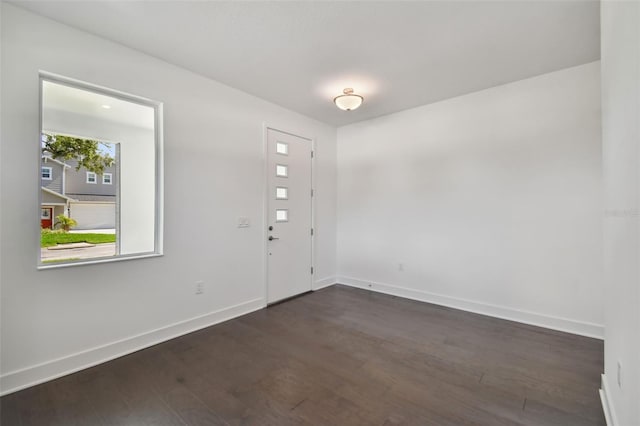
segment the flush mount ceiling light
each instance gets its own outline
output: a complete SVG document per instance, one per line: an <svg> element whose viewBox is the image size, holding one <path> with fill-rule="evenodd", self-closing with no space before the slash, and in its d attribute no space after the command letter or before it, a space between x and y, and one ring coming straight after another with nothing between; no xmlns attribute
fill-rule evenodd
<svg viewBox="0 0 640 426"><path fill-rule="evenodd" d="M363 97L353 93L353 88L345 88L342 93L345 93L334 98L334 102L338 108L347 111L355 110L361 105L363 101Z"/></svg>

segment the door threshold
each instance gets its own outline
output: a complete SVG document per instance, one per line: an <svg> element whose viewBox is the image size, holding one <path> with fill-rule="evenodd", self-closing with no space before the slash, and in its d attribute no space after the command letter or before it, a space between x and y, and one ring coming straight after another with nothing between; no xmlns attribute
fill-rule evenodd
<svg viewBox="0 0 640 426"><path fill-rule="evenodd" d="M269 308L292 300L309 294L313 292L313 290L309 290L299 294L282 299L271 303L267 304L267 308Z"/></svg>

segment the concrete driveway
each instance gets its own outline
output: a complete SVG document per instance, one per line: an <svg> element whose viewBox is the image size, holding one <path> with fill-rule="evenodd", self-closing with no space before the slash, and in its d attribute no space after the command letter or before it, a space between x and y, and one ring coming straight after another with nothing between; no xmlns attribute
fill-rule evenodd
<svg viewBox="0 0 640 426"><path fill-rule="evenodd" d="M41 261L50 261L58 259L63 259L67 260L74 259L83 259L114 256L115 254L115 243L95 244L90 244L83 243L79 244L66 244L59 245L53 248L41 248Z"/></svg>
<svg viewBox="0 0 640 426"><path fill-rule="evenodd" d="M87 233L108 234L115 234L116 230L112 228L110 229L80 229L82 230L75 229L71 229L68 233Z"/></svg>

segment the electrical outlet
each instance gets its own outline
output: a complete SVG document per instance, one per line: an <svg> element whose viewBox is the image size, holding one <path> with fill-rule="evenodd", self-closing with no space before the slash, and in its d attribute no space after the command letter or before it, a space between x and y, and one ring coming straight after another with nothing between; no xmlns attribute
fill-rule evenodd
<svg viewBox="0 0 640 426"><path fill-rule="evenodd" d="M248 217L239 217L238 220L238 228L245 228L250 226L250 221Z"/></svg>
<svg viewBox="0 0 640 426"><path fill-rule="evenodd" d="M617 381L619 388L622 388L622 367L620 362L618 360L617 365Z"/></svg>
<svg viewBox="0 0 640 426"><path fill-rule="evenodd" d="M196 295L200 295L204 293L204 281L196 281L195 286L195 293Z"/></svg>

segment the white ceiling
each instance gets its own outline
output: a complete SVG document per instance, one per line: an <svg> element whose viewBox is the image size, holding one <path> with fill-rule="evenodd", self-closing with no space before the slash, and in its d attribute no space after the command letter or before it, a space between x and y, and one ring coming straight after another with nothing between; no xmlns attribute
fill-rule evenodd
<svg viewBox="0 0 640 426"><path fill-rule="evenodd" d="M374 2L320 1L278 2L162 1L158 2L102 1L80 2L41 1L15 2L18 6L134 48L280 105L333 125L342 125L386 114L599 59L599 1L557 0L533 1L476 1ZM331 101L345 87L352 87L365 98L364 106L353 112L339 111Z"/></svg>

